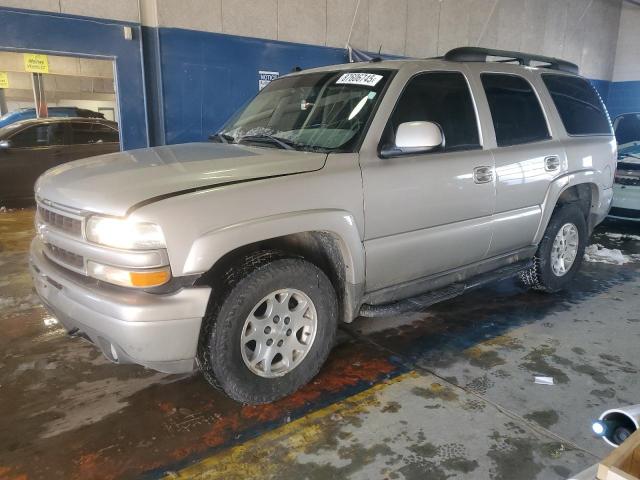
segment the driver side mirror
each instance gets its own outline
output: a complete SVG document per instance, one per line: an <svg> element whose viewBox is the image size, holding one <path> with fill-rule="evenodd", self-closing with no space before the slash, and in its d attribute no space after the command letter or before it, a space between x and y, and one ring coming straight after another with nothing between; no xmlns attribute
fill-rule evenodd
<svg viewBox="0 0 640 480"><path fill-rule="evenodd" d="M406 122L399 125L396 135L395 145L383 148L379 154L384 158L389 158L407 155L414 155L429 152L444 146L445 142L444 135L440 126L434 122L420 121Z"/></svg>
<svg viewBox="0 0 640 480"><path fill-rule="evenodd" d="M11 140L1 140L0 143L0 150L5 150L11 148L12 145Z"/></svg>

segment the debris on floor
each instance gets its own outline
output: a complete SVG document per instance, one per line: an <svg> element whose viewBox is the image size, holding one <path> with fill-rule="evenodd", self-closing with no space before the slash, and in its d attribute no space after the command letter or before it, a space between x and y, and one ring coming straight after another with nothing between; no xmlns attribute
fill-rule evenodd
<svg viewBox="0 0 640 480"><path fill-rule="evenodd" d="M542 385L554 385L554 381L553 377L543 376L535 376L534 379L534 383Z"/></svg>
<svg viewBox="0 0 640 480"><path fill-rule="evenodd" d="M635 261L632 257L624 254L620 249L609 249L600 244L593 244L586 247L585 252L585 260L589 262L622 265Z"/></svg>
<svg viewBox="0 0 640 480"><path fill-rule="evenodd" d="M606 236L614 240L627 240L640 241L640 235L629 234L623 233L608 232L607 231Z"/></svg>

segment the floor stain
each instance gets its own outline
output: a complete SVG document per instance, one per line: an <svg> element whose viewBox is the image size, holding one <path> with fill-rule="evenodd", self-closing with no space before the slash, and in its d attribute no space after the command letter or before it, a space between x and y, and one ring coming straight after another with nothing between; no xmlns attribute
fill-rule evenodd
<svg viewBox="0 0 640 480"><path fill-rule="evenodd" d="M553 410L541 410L539 411L535 411L525 415L524 416L526 419L537 423L545 428L549 428L557 423L559 419L558 413Z"/></svg>
<svg viewBox="0 0 640 480"><path fill-rule="evenodd" d="M458 471L465 474L469 474L478 468L479 464L477 460L470 460L466 458L457 457L455 458L450 458L442 462L442 464L446 469Z"/></svg>
<svg viewBox="0 0 640 480"><path fill-rule="evenodd" d="M458 395L452 388L448 386L444 386L439 383L433 383L427 388L421 387L417 387L413 388L412 393L423 398L428 399L438 399L444 401L454 401L458 399Z"/></svg>
<svg viewBox="0 0 640 480"><path fill-rule="evenodd" d="M391 401L386 404L382 410L384 413L389 412L394 413L398 412L401 408L401 404L400 403L395 401Z"/></svg>
<svg viewBox="0 0 640 480"><path fill-rule="evenodd" d="M535 446L528 440L517 438L506 438L501 436L498 432L494 432L494 438L500 441L493 444L490 449L488 455L494 462L494 474L493 478L496 480L510 480L522 478L535 478L542 470L542 465L535 460L534 453Z"/></svg>
<svg viewBox="0 0 640 480"><path fill-rule="evenodd" d="M495 350L486 350L481 347L477 346L465 350L464 354L469 360L470 364L487 370L499 365L503 365L506 363L504 359L500 357Z"/></svg>
<svg viewBox="0 0 640 480"><path fill-rule="evenodd" d="M535 348L524 357L525 362L521 362L520 366L535 375L552 376L555 383L564 384L569 383L569 378L565 372L554 366L549 363L549 359L555 354L557 348L544 344Z"/></svg>

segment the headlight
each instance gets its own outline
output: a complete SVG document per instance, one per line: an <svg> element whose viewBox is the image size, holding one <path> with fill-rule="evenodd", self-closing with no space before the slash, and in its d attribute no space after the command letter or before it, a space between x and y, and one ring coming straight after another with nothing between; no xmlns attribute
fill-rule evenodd
<svg viewBox="0 0 640 480"><path fill-rule="evenodd" d="M88 260L87 265L88 274L93 277L106 282L126 287L143 288L150 288L165 284L171 279L171 273L169 267L165 267L157 269L139 270L130 270L101 264Z"/></svg>
<svg viewBox="0 0 640 480"><path fill-rule="evenodd" d="M158 225L150 223L140 223L125 219L96 216L90 216L86 224L86 236L89 241L106 246L123 249L138 250L165 248L166 246L164 236L161 229Z"/></svg>

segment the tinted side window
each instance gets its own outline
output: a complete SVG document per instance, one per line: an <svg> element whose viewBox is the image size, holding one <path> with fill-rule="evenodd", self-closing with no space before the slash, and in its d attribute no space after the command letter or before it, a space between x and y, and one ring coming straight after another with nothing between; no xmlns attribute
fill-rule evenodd
<svg viewBox="0 0 640 480"><path fill-rule="evenodd" d="M11 139L13 147L18 148L29 148L42 147L56 145L62 145L64 142L64 125L57 123L51 123L40 125L32 126L14 135Z"/></svg>
<svg viewBox="0 0 640 480"><path fill-rule="evenodd" d="M482 74L481 79L488 101L493 121L498 146L508 146L528 143L548 139L550 136L541 106L529 82L523 78L515 75L501 74Z"/></svg>
<svg viewBox="0 0 640 480"><path fill-rule="evenodd" d="M393 144L398 127L401 123L415 121L427 121L434 122L440 125L444 133L445 141L445 151L460 149L476 148L480 146L477 121L472 99L466 80L461 73L451 72L436 72L421 74L413 78L407 85L399 100L386 128L383 144Z"/></svg>
<svg viewBox="0 0 640 480"><path fill-rule="evenodd" d="M569 135L611 134L611 128L609 116L599 96L592 85L584 79L562 75L554 75L544 74L542 78L550 93L566 130Z"/></svg>
<svg viewBox="0 0 640 480"><path fill-rule="evenodd" d="M78 122L72 124L72 144L85 144L108 143L119 142L118 132L105 125L89 123L90 122Z"/></svg>

